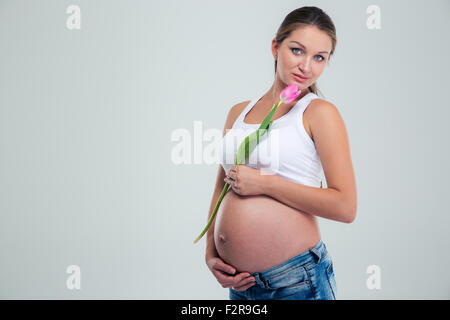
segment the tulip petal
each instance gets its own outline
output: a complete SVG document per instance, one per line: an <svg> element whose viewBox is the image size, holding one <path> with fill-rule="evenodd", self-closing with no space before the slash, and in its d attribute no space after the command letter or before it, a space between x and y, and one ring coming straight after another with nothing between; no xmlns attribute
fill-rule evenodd
<svg viewBox="0 0 450 320"><path fill-rule="evenodd" d="M289 103L293 101L300 95L301 91L296 84L292 84L285 87L280 94L280 96L281 100L285 103Z"/></svg>

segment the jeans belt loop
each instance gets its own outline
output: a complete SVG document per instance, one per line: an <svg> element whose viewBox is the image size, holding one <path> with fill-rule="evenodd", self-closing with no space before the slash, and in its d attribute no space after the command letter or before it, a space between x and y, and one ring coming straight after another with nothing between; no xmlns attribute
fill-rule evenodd
<svg viewBox="0 0 450 320"><path fill-rule="evenodd" d="M320 252L316 250L318 249L315 248L313 248L309 250L313 255L316 259L316 263L319 263L321 258Z"/></svg>

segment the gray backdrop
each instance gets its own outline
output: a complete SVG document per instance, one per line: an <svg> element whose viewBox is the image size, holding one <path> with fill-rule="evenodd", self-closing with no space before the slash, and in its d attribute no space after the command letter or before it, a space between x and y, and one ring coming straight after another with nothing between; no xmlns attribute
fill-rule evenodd
<svg viewBox="0 0 450 320"><path fill-rule="evenodd" d="M194 246L193 241L205 226L218 164L175 164L171 154L176 143L170 139L175 130L184 129L194 136L194 121L201 121L204 129L222 130L229 107L267 91L274 79L270 43L285 15L303 5L317 5L330 15L336 25L338 42L335 55L317 83L325 99L337 106L347 126L358 189L357 219L349 224L319 218L322 236L333 259L339 299L446 299L450 298L448 182L449 178L449 104L445 97L448 92L450 1L206 1L105 1L30 1L0 1L0 152L0 299L228 299L228 290L221 287L204 263L205 237ZM81 29L70 30L66 25L69 5L78 5L81 11ZM367 28L368 6L377 4L381 11L381 30ZM67 267L77 264L81 271L81 289L67 288ZM381 269L381 289L370 290L366 284L371 264Z"/></svg>

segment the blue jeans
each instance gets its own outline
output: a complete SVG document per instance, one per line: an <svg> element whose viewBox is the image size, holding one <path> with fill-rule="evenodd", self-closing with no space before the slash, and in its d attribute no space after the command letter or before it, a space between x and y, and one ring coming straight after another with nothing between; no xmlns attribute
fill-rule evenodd
<svg viewBox="0 0 450 320"><path fill-rule="evenodd" d="M333 268L333 263L324 243L320 239L318 244L312 248L278 265L264 271L251 273L256 280L255 284L244 291L239 291L229 288L229 296L230 300L336 300L337 291Z"/></svg>

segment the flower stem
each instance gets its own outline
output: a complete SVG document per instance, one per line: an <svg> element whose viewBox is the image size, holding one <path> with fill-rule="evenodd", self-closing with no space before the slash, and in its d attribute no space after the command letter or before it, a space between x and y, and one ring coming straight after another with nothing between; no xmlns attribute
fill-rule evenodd
<svg viewBox="0 0 450 320"><path fill-rule="evenodd" d="M224 196L228 190L230 185L231 184L226 183L219 197L213 212L206 226L200 235L195 239L193 243L195 244L196 243L201 239L208 229L214 219L220 204Z"/></svg>
<svg viewBox="0 0 450 320"><path fill-rule="evenodd" d="M272 118L277 108L284 100L280 100L279 102L272 107L269 113L262 122L258 129L254 132L245 138L238 150L236 156L235 165L242 165L256 146L255 141L258 143L259 139L262 135L266 134L273 122ZM194 240L194 244L198 242L203 236L207 231L215 217L221 202L224 196L228 190L230 185L226 183L218 199L215 207L206 226L199 236ZM251 148L249 145L252 144Z"/></svg>

